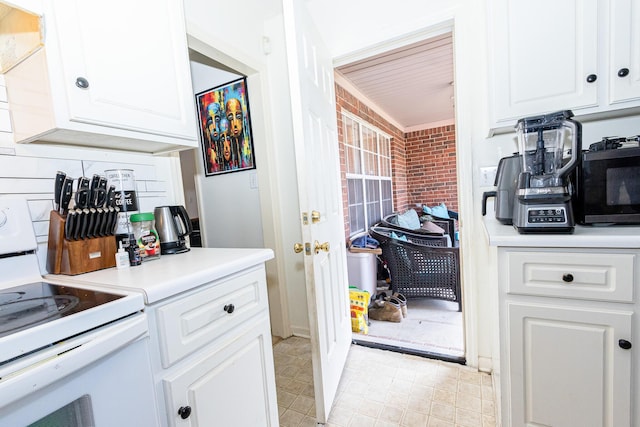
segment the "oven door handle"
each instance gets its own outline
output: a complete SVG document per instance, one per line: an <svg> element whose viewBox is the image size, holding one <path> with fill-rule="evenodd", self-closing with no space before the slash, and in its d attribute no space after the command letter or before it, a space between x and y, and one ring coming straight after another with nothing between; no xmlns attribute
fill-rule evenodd
<svg viewBox="0 0 640 427"><path fill-rule="evenodd" d="M37 360L32 359L32 363L13 372L7 373L0 372L2 376L0 380L0 407L4 407L48 386L73 373L111 354L143 337L148 335L148 326L146 314L140 313L80 336L69 341L60 346L43 351L36 356Z"/></svg>

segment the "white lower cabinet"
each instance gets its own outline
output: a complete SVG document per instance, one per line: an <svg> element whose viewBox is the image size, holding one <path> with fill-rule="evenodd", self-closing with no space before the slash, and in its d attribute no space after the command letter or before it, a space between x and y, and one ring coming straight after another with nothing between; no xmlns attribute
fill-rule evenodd
<svg viewBox="0 0 640 427"><path fill-rule="evenodd" d="M498 247L500 313L501 381L502 425L506 427L534 426L573 427L632 427L634 378L638 358L631 347L634 340L634 286L639 264L637 251L571 248L544 249Z"/></svg>
<svg viewBox="0 0 640 427"><path fill-rule="evenodd" d="M261 316L252 321L249 329L223 347L215 348L209 353L191 363L183 369L163 379L163 385L169 410L174 409L168 416L173 419L172 425L199 426L278 426L278 412L271 409L276 407L274 386L273 367L269 321L267 317Z"/></svg>
<svg viewBox="0 0 640 427"><path fill-rule="evenodd" d="M631 351L620 348L618 341L631 336L632 312L599 310L595 308L581 309L559 305L507 302L508 330L508 345L510 405L510 426L585 426L630 426L631 382Z"/></svg>
<svg viewBox="0 0 640 427"><path fill-rule="evenodd" d="M213 281L148 307L152 340L158 349L152 361L159 407L164 409L165 425L175 427L237 427L278 426L279 422L265 272L264 265L259 265Z"/></svg>

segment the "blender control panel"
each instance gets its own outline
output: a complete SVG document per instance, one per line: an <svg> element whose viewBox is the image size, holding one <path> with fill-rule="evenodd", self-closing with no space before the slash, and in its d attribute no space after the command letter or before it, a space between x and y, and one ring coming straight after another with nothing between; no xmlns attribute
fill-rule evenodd
<svg viewBox="0 0 640 427"><path fill-rule="evenodd" d="M561 224L566 223L567 219L566 210L564 207L535 207L537 208L528 209L527 216L528 223L533 224Z"/></svg>

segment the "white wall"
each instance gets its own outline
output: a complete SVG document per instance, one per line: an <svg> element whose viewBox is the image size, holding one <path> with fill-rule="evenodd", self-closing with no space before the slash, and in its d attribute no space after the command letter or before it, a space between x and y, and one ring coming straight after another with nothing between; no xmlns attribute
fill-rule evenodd
<svg viewBox="0 0 640 427"><path fill-rule="evenodd" d="M285 337L295 334L301 336L309 336L309 322L306 301L305 276L302 256L293 254L293 244L301 241L301 229L292 131L285 48L281 16L281 6L278 0L259 1L255 0L242 0L232 3L216 3L215 7L205 0L193 0L184 3L190 48L247 76L251 90L250 99L259 185L262 232L265 246L274 249L275 259L267 263L267 280L273 334ZM220 19L220 16L237 16L239 19Z"/></svg>
<svg viewBox="0 0 640 427"><path fill-rule="evenodd" d="M257 174L256 170L249 170L210 176L205 176L203 154L201 146L196 157L196 166L195 185L197 189L198 205L200 221L200 228L204 247L263 247L262 225ZM191 70L193 89L195 94L238 79L243 76L192 60L191 65ZM248 84L249 107L251 110L251 88ZM256 167L260 167L260 159L256 157Z"/></svg>

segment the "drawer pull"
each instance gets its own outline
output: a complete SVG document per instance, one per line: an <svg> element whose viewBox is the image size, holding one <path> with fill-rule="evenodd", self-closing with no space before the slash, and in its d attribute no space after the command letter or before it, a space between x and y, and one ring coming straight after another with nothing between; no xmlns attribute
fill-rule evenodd
<svg viewBox="0 0 640 427"><path fill-rule="evenodd" d="M563 274L562 279L565 282L569 283L573 281L574 280L574 276L571 274L569 273L565 273L567 274Z"/></svg>
<svg viewBox="0 0 640 427"><path fill-rule="evenodd" d="M627 350L632 348L632 346L631 342L628 341L623 339L620 339L618 342L620 348Z"/></svg>
<svg viewBox="0 0 640 427"><path fill-rule="evenodd" d="M186 406L184 407L180 407L178 411L178 413L182 419L187 419L190 415L192 410L190 406Z"/></svg>
<svg viewBox="0 0 640 427"><path fill-rule="evenodd" d="M229 304L224 306L224 311L228 313L229 314L233 313L235 309L235 306L233 304Z"/></svg>

